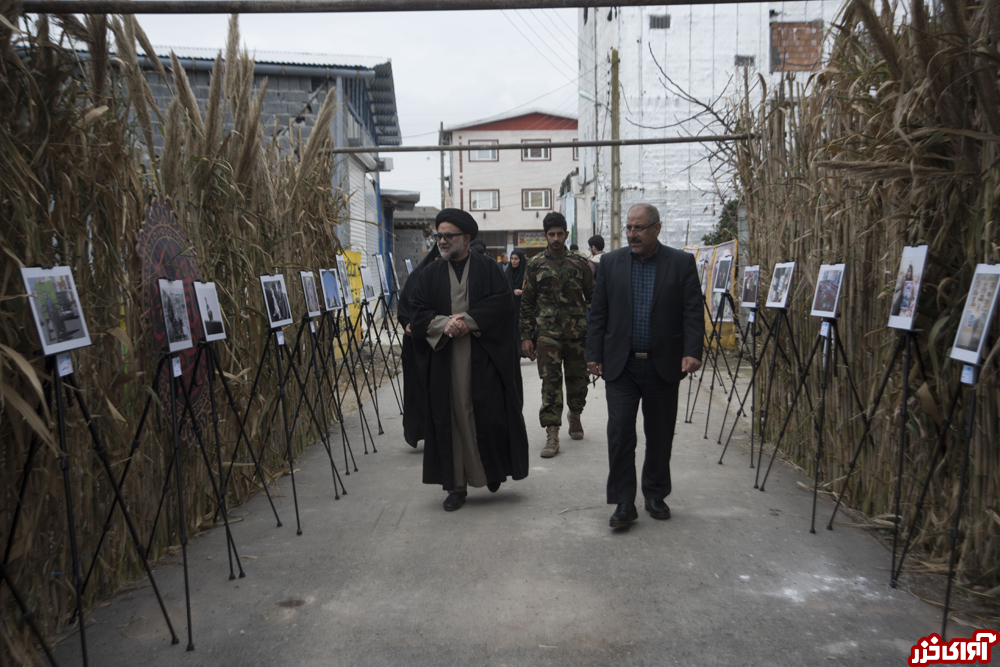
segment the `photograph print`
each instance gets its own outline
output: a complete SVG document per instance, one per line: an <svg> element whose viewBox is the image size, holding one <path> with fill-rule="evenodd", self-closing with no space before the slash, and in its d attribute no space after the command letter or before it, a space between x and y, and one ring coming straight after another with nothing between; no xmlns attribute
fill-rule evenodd
<svg viewBox="0 0 1000 667"><path fill-rule="evenodd" d="M321 310L316 287L315 274L311 271L301 271L300 275L307 311L308 317L316 317L321 314Z"/></svg>
<svg viewBox="0 0 1000 667"><path fill-rule="evenodd" d="M206 283L195 281L193 284L206 341L224 340L226 337L215 283Z"/></svg>
<svg viewBox="0 0 1000 667"><path fill-rule="evenodd" d="M961 316L955 342L951 354L951 358L968 363L977 364L981 362L984 347L996 307L1000 283L1000 265L978 264L976 269L967 299Z"/></svg>
<svg viewBox="0 0 1000 667"><path fill-rule="evenodd" d="M376 265L376 269L378 274L381 290L381 294L388 297L390 293L388 282L384 257L383 255L375 255Z"/></svg>
<svg viewBox="0 0 1000 667"><path fill-rule="evenodd" d="M172 280L159 279L158 283L169 352L176 352L191 348L193 344L183 280Z"/></svg>
<svg viewBox="0 0 1000 667"><path fill-rule="evenodd" d="M785 308L787 303L792 279L795 266L795 262L787 262L775 264L767 299L766 306L772 308Z"/></svg>
<svg viewBox="0 0 1000 667"><path fill-rule="evenodd" d="M287 291L283 274L261 275L260 279L264 300L264 304L270 326L273 330L293 323L293 319L291 313Z"/></svg>
<svg viewBox="0 0 1000 667"><path fill-rule="evenodd" d="M812 316L834 318L836 317L839 300L842 289L846 264L836 264L834 265L821 265L818 278L811 314Z"/></svg>
<svg viewBox="0 0 1000 667"><path fill-rule="evenodd" d="M745 269L741 302L741 306L745 308L757 308L757 302L760 272L760 265L748 267Z"/></svg>
<svg viewBox="0 0 1000 667"><path fill-rule="evenodd" d="M715 276L713 286L713 292L719 293L726 292L729 287L730 276L732 264L732 256L726 256L716 261Z"/></svg>
<svg viewBox="0 0 1000 667"><path fill-rule="evenodd" d="M696 262L701 290L704 295L710 278L710 273L709 268L715 251L715 247L699 248L696 254Z"/></svg>
<svg viewBox="0 0 1000 667"><path fill-rule="evenodd" d="M360 270L362 282L363 294L363 301L370 303L374 301L376 296L375 288L373 282L373 278L369 267L363 266Z"/></svg>
<svg viewBox="0 0 1000 667"><path fill-rule="evenodd" d="M51 269L31 268L22 268L21 272L44 355L47 356L90 345L91 341L84 317L71 269L67 267L55 267Z"/></svg>
<svg viewBox="0 0 1000 667"><path fill-rule="evenodd" d="M324 303L326 311L334 311L342 308L342 296L336 271L332 269L320 269L320 278L324 299Z"/></svg>
<svg viewBox="0 0 1000 667"><path fill-rule="evenodd" d="M346 265L345 259L343 255L337 255L336 258L337 265L344 302L347 305L353 304L353 297Z"/></svg>
<svg viewBox="0 0 1000 667"><path fill-rule="evenodd" d="M892 299L888 327L910 331L913 327L917 302L927 256L928 246L924 245L913 247L904 247Z"/></svg>

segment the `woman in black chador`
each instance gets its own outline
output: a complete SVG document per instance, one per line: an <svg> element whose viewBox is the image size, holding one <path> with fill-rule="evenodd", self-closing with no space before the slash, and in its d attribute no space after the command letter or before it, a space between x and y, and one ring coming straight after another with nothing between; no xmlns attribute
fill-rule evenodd
<svg viewBox="0 0 1000 667"><path fill-rule="evenodd" d="M527 263L526 257L522 249L514 249L511 254L508 265L504 268L504 272L511 286L515 305L515 313L519 322L520 318L521 297ZM520 332L515 331L514 344L517 351L516 358L520 359L523 355L521 350L522 346ZM523 386L519 363L515 378L517 383L518 391L523 401Z"/></svg>

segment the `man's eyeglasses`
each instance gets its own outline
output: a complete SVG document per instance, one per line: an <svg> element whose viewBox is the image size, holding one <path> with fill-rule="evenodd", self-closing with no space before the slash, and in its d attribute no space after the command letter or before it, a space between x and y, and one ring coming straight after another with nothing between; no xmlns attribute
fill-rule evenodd
<svg viewBox="0 0 1000 667"><path fill-rule="evenodd" d="M638 226L628 225L624 228L627 234L637 234L653 226L653 224L648 224L644 226Z"/></svg>
<svg viewBox="0 0 1000 667"><path fill-rule="evenodd" d="M435 243L439 242L443 239L449 242L455 238L464 235L461 233L435 233L431 235L431 237Z"/></svg>

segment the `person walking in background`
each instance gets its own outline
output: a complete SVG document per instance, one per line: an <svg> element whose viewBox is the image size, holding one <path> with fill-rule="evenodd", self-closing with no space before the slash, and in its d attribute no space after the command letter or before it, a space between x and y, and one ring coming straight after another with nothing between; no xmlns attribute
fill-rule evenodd
<svg viewBox="0 0 1000 667"><path fill-rule="evenodd" d="M519 319L520 313L524 280L527 264L523 250L515 249L511 253L509 262L505 268L504 273L511 286L515 307L514 311ZM520 333L516 332L514 339L515 352L518 362L515 377L519 394L521 395L523 408L523 380L520 365L520 360L524 355L522 349Z"/></svg>
<svg viewBox="0 0 1000 667"><path fill-rule="evenodd" d="M612 528L624 527L639 517L634 502L637 491L635 464L637 410L641 400L646 444L641 486L647 512L655 519L670 519L670 510L663 499L671 493L670 461L677 410L679 381L700 368L705 330L702 295L694 256L663 245L657 240L661 227L658 210L650 204L637 204L628 211L626 229L628 247L609 252L601 259L593 299L588 332L587 365L589 372L604 378L608 411L609 474L607 484L607 503L617 505L609 521Z"/></svg>
<svg viewBox="0 0 1000 667"><path fill-rule="evenodd" d="M594 276L596 277L597 272L601 258L604 253L605 242L602 236L594 235L588 241L589 249L591 253L588 263Z"/></svg>
<svg viewBox="0 0 1000 667"><path fill-rule="evenodd" d="M547 245L545 252L535 256L527 265L521 302L520 327L523 355L536 360L542 383L542 402L539 414L541 424L546 430L546 442L541 452L543 458L552 458L559 450L559 431L562 423L563 401L563 369L565 369L566 401L569 411L569 435L575 440L583 439L584 435L580 417L586 403L588 376L586 365L587 307L594 291L594 279L585 260L566 248L567 224L561 213L551 212L544 219L543 224Z"/></svg>
<svg viewBox="0 0 1000 667"><path fill-rule="evenodd" d="M515 311L520 317L520 308L525 274L527 265L527 261L524 252L519 249L514 249L511 254L509 261L505 269L505 273L513 291L513 295L515 304ZM520 336L518 339L518 347L520 350Z"/></svg>

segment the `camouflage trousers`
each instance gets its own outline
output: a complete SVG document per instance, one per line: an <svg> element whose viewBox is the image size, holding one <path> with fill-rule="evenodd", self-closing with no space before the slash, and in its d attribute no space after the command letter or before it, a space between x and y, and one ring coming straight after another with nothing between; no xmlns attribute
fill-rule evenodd
<svg viewBox="0 0 1000 667"><path fill-rule="evenodd" d="M542 383L542 400L539 414L541 426L546 427L552 425L561 426L563 409L563 368L565 367L566 401L570 412L582 412L586 403L589 374L586 367L586 339L558 339L539 336L536 347L537 361L539 373Z"/></svg>

